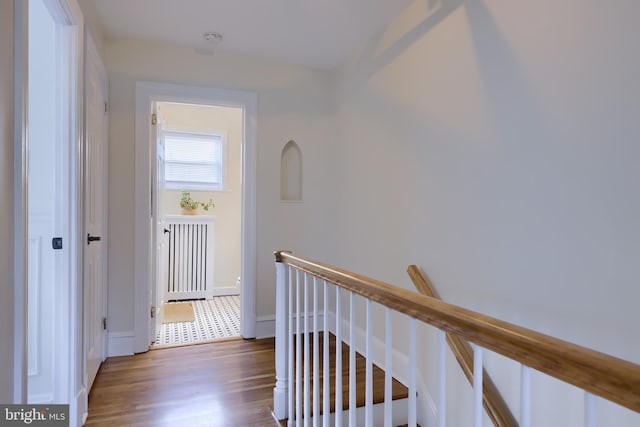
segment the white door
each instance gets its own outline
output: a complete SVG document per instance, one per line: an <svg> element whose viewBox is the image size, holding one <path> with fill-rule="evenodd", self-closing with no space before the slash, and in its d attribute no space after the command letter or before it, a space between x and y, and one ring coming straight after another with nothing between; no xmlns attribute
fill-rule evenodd
<svg viewBox="0 0 640 427"><path fill-rule="evenodd" d="M106 246L107 168L107 102L108 94L106 73L100 58L90 37L88 37L86 62L86 137L85 198L85 230L86 234L85 251L84 333L85 339L85 357L87 381L87 389L90 390L101 363L105 357L106 327Z"/></svg>
<svg viewBox="0 0 640 427"><path fill-rule="evenodd" d="M154 319L152 319L152 325L151 336L156 337L161 327L163 313L162 311L167 280L168 250L168 231L166 232L164 209L164 189L165 185L164 160L164 133L162 115L158 105L156 105L156 124L154 128L156 144L156 152L155 173L156 181L155 186L154 209L155 217L153 222L154 226L155 246L155 270L151 300L155 307Z"/></svg>

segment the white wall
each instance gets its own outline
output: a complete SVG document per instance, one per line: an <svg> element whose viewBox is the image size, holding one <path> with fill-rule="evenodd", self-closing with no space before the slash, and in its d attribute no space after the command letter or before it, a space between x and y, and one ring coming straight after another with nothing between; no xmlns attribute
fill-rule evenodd
<svg viewBox="0 0 640 427"><path fill-rule="evenodd" d="M339 229L335 258L341 266L411 288L405 270L408 264L417 263L427 272L445 300L640 363L638 263L640 256L640 167L640 120L640 57L637 52L639 3L618 1L604 3L572 0L563 2L439 1L418 0L340 68L334 92L340 133L339 146ZM556 390L536 396L537 408L562 413L557 425L572 426L582 418L580 394ZM456 402L469 400L467 384L460 377L450 394L449 426L469 425L469 417L454 410ZM601 425L638 425L638 416L602 408ZM518 375L517 369L491 356L489 362L502 385L507 373ZM506 385L506 397L518 413L518 392ZM534 416L533 425L553 425L541 419ZM396 338L403 344L404 332L398 327ZM534 389L547 381L536 377ZM437 360L428 349L425 359ZM426 378L433 392L436 384Z"/></svg>
<svg viewBox="0 0 640 427"><path fill-rule="evenodd" d="M242 194L241 179L241 162L243 119L242 109L236 108L201 106L172 103L162 103L160 108L165 126L168 130L186 130L219 133L225 135L225 161L224 182L225 188L221 191L201 191L189 190L195 200L203 202L213 199L215 206L206 212L200 207L197 213L215 216L214 267L214 288L234 288L240 272L241 230L241 199ZM180 206L181 190L164 190L164 203L163 214L180 215L182 211Z"/></svg>
<svg viewBox="0 0 640 427"><path fill-rule="evenodd" d="M84 17L84 24L87 31L93 40L96 47L101 57L104 53L104 29L100 20L100 17L93 0L76 0L81 9Z"/></svg>
<svg viewBox="0 0 640 427"><path fill-rule="evenodd" d="M257 249L257 317L273 316L275 304L275 278L272 252L282 247L313 254L322 253L323 243L313 243L325 234L326 223L312 220L312 214L323 209L328 198L323 182L328 157L323 150L329 135L329 73L243 56L235 56L217 52L214 56L196 54L192 49L127 40L105 41L105 62L110 80L110 89L109 200L109 333L125 333L133 331L134 325L134 252L133 182L134 178L134 97L136 80L142 80L204 86L225 89L251 90L258 92ZM306 159L315 159L307 163L305 186L305 202L294 206L279 203L279 162L281 149L289 139L295 139L301 147Z"/></svg>
<svg viewBox="0 0 640 427"><path fill-rule="evenodd" d="M14 346L5 344L14 342L14 338L13 279L13 235L14 231L13 220L13 188L13 147L14 93L13 88L14 68L13 46L14 40L13 1L0 2L0 199L6 202L0 204L0 241L7 243L0 246L0 292L2 296L0 300L0 342L6 343L0 347L0 402L8 403L13 401L13 388L14 384L13 367L13 356Z"/></svg>

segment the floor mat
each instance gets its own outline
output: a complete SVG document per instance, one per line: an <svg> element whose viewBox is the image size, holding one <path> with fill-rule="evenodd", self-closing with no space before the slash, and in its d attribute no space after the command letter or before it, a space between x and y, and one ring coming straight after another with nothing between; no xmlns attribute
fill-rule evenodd
<svg viewBox="0 0 640 427"><path fill-rule="evenodd" d="M162 323L170 323L187 322L191 322L195 320L195 316L193 307L193 303L164 303L163 306L163 318Z"/></svg>

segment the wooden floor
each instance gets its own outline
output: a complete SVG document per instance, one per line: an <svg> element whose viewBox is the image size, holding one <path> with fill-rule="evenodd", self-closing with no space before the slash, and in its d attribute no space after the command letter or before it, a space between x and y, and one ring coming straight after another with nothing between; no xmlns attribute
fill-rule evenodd
<svg viewBox="0 0 640 427"><path fill-rule="evenodd" d="M157 350L134 356L109 358L102 366L96 379L89 397L89 416L86 426L277 426L272 416L273 398L273 388L275 384L275 365L274 338L257 340L241 340ZM384 393L384 372L374 367L374 401L381 401ZM364 359L359 357L357 363L358 402L360 406L364 399ZM348 348L343 345L343 402L348 405ZM407 389L395 380L393 390L394 398L407 397ZM332 373L332 396L335 373L335 367Z"/></svg>
<svg viewBox="0 0 640 427"><path fill-rule="evenodd" d="M274 359L274 339L258 340L241 340L149 351L141 355L109 358L100 369L89 397L89 417L85 426L107 426L111 427L132 426L276 426L271 414L275 380Z"/></svg>

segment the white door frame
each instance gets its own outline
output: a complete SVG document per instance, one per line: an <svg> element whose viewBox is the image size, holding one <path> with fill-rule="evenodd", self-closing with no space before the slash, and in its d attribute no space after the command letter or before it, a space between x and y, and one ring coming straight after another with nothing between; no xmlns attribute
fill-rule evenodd
<svg viewBox="0 0 640 427"><path fill-rule="evenodd" d="M27 350L27 294L28 290L27 273L28 258L27 253L28 241L27 168L27 152L28 70L28 9L26 1L14 0L14 70L14 198L13 202L14 208L14 327L13 365L14 379L13 403L27 403L27 371L28 367Z"/></svg>
<svg viewBox="0 0 640 427"><path fill-rule="evenodd" d="M55 354L61 382L57 385L70 405L70 426L81 425L84 411L84 397L85 389L81 372L82 366L82 293L78 288L79 278L83 278L82 247L83 197L82 193L83 139L83 106L84 22L81 10L76 0L44 0L54 9L60 11L59 19L64 27L65 47L68 62L64 65L70 74L62 93L68 94L68 104L63 106L65 121L69 125L64 134L65 148L62 154L63 168L68 171L62 191L68 193L63 204L64 222L62 226L64 259L62 263L62 282L67 284L61 291L56 301L57 326L60 330L58 349ZM14 218L15 223L14 246L15 259L14 264L14 320L14 403L27 403L27 301L28 279L27 275L28 219L28 131L28 5L29 1L14 0L15 45L14 146Z"/></svg>
<svg viewBox="0 0 640 427"><path fill-rule="evenodd" d="M135 129L135 191L134 278L135 282L134 349L135 353L146 352L154 338L149 335L149 320L151 303L149 293L151 283L154 253L154 248L150 246L152 225L151 220L152 192L151 183L156 178L152 176L151 162L155 160L155 147L151 140L151 106L153 102L174 102L243 108L244 114L244 124L242 155L242 224L241 241L241 335L245 338L255 338L256 304L256 213L257 133L257 96L256 92L228 90L142 81L137 81L136 86Z"/></svg>
<svg viewBox="0 0 640 427"><path fill-rule="evenodd" d="M154 103L152 113L157 115L156 125L151 127L151 143L154 144L154 155L151 161L153 180L155 184L155 196L152 209L157 213L152 221L153 252L155 261L153 270L151 276L153 280L150 293L152 300L152 305L155 306L155 319L150 319L150 332L152 339L159 332L162 324L163 309L162 304L164 297L163 293L159 292L160 268L161 262L158 254L163 252L158 248L165 242L165 233L160 234L160 229L164 230L164 224L157 218L164 214L163 199L163 191L160 190L164 184L163 180L164 176L164 171L159 167L160 163L158 148L162 145L162 161L164 161L164 141L161 142L164 123L161 112L157 103Z"/></svg>

